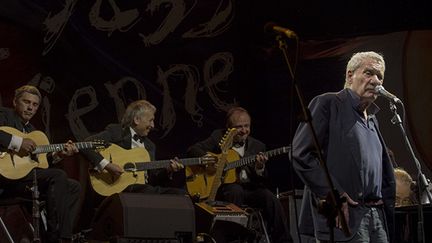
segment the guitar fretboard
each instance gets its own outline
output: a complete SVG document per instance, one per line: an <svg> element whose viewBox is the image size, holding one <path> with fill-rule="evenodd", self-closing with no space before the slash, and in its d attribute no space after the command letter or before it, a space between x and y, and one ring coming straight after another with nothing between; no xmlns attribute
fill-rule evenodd
<svg viewBox="0 0 432 243"><path fill-rule="evenodd" d="M41 145L37 146L35 150L31 153L36 154L42 153L57 152L63 150L66 144L50 144L46 145ZM95 147L96 146L100 146L99 142L95 144L95 142L78 142L73 144L80 150L81 149L90 149Z"/></svg>
<svg viewBox="0 0 432 243"><path fill-rule="evenodd" d="M224 169L224 171L243 166L248 164L253 163L256 161L256 155L251 155L253 156L248 156L236 161L231 162L227 163ZM264 153L268 158L289 152L290 148L289 146L284 146L286 147L283 147L271 150L264 152Z"/></svg>
<svg viewBox="0 0 432 243"><path fill-rule="evenodd" d="M160 161L140 162L132 162L125 164L125 170L132 169L138 171L142 171L147 170L164 168L168 167L171 162L171 160L158 160ZM197 165L202 164L202 159L200 158L183 158L185 159L180 159L180 163L186 166L193 165Z"/></svg>

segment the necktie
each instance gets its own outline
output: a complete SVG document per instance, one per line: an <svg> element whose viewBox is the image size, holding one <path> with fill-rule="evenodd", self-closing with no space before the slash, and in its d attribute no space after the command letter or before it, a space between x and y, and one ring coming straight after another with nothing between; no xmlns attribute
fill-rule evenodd
<svg viewBox="0 0 432 243"><path fill-rule="evenodd" d="M144 143L144 137L140 136L137 134L136 133L133 137L134 140L141 143Z"/></svg>
<svg viewBox="0 0 432 243"><path fill-rule="evenodd" d="M23 126L23 133L29 133L31 131L31 127L29 123L25 124Z"/></svg>

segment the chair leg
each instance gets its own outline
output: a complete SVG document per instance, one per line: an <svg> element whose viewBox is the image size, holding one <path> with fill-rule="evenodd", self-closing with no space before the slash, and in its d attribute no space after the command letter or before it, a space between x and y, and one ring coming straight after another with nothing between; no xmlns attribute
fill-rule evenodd
<svg viewBox="0 0 432 243"><path fill-rule="evenodd" d="M252 243L271 243L267 230L266 224L263 218L260 210L251 208L247 208L246 210L249 215L248 224L248 228L253 231L255 232L255 238Z"/></svg>
<svg viewBox="0 0 432 243"><path fill-rule="evenodd" d="M271 243L269 237L269 235L268 235L266 226L264 220L260 211L257 212L261 226L261 228L263 232L263 234L265 238L265 242L261 242L264 243Z"/></svg>
<svg viewBox="0 0 432 243"><path fill-rule="evenodd" d="M10 234L2 218L0 216L0 225L5 234L7 239L9 243L14 243L14 242L11 235Z"/></svg>
<svg viewBox="0 0 432 243"><path fill-rule="evenodd" d="M41 210L40 213L41 220L43 224L43 228L46 233L47 229L47 214L45 208Z"/></svg>
<svg viewBox="0 0 432 243"><path fill-rule="evenodd" d="M30 242L33 237L32 225L29 221L30 215L26 209L26 207L20 202L15 203L9 200L10 201L5 201L0 204L0 242L6 242L8 243L13 242Z"/></svg>

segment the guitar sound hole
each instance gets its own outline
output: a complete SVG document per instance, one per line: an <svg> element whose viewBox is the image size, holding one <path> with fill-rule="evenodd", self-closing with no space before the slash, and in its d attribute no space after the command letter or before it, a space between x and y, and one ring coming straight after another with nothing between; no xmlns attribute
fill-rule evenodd
<svg viewBox="0 0 432 243"><path fill-rule="evenodd" d="M134 171L135 169L135 167L133 163L130 162L125 164L123 169L126 171Z"/></svg>
<svg viewBox="0 0 432 243"><path fill-rule="evenodd" d="M38 162L38 158L36 154L31 154L30 157L32 161Z"/></svg>

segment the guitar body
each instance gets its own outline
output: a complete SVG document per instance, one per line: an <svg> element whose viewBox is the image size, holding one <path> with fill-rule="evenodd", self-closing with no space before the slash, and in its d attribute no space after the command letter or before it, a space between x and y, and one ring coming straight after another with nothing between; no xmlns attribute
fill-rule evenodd
<svg viewBox="0 0 432 243"><path fill-rule="evenodd" d="M48 168L49 165L47 159L46 153L42 153L35 155L29 156L25 156L15 153L9 151L7 152L0 152L0 174L6 178L13 180L19 179L25 176L33 169L37 167L40 168ZM40 131L35 131L28 133L23 133L16 129L15 128L2 126L0 129L8 133L25 138L31 139L38 145L48 145L49 141L45 134Z"/></svg>
<svg viewBox="0 0 432 243"><path fill-rule="evenodd" d="M209 195L211 185L214 179L214 173L210 174L211 173L207 173L205 168L201 166L186 166L185 170L186 180L186 184L189 194L193 197L201 199L206 199Z"/></svg>
<svg viewBox="0 0 432 243"><path fill-rule="evenodd" d="M215 173L211 174L209 171L201 167L196 168L194 167L186 167L186 182L188 190L191 196L206 200L212 190L210 189L213 187L216 174ZM223 180L217 182L224 184L231 183L235 183L238 179L237 177L236 168L250 164L256 162L256 155L251 155L240 159L240 157L237 152L232 149L226 150L226 163L222 163L218 162L218 167L221 163L224 166L223 171L220 175ZM286 146L264 152L265 155L269 158L278 155L287 153L291 150L289 146ZM222 155L215 155L219 158L218 161L222 160Z"/></svg>
<svg viewBox="0 0 432 243"><path fill-rule="evenodd" d="M119 178L115 179L109 172L105 171L100 172L94 171L89 171L91 184L94 190L99 194L103 196L109 196L115 193L120 193L127 187L132 184L145 184L145 179L144 172L124 172ZM111 144L111 146L104 150L100 151L100 153L104 158L117 164L123 169L126 163L133 162L150 161L150 157L147 151L143 148L125 149L115 144Z"/></svg>
<svg viewBox="0 0 432 243"><path fill-rule="evenodd" d="M230 183L234 183L236 182L238 178L237 177L236 169L234 168L227 171L225 171L223 183L225 184ZM239 154L234 150L230 149L228 152L227 163L239 160L240 158Z"/></svg>
<svg viewBox="0 0 432 243"><path fill-rule="evenodd" d="M207 199L209 197L213 183L215 179L215 173L210 173L206 171L206 169L201 166L187 166L185 170L187 180L186 181L187 188L189 193L192 197L197 197L201 200ZM228 183L234 183L237 179L235 169L232 169L227 171L224 176L223 184ZM240 159L240 157L236 151L229 149L227 152L227 162L234 161ZM219 158L221 157L221 154L215 154L209 153Z"/></svg>

